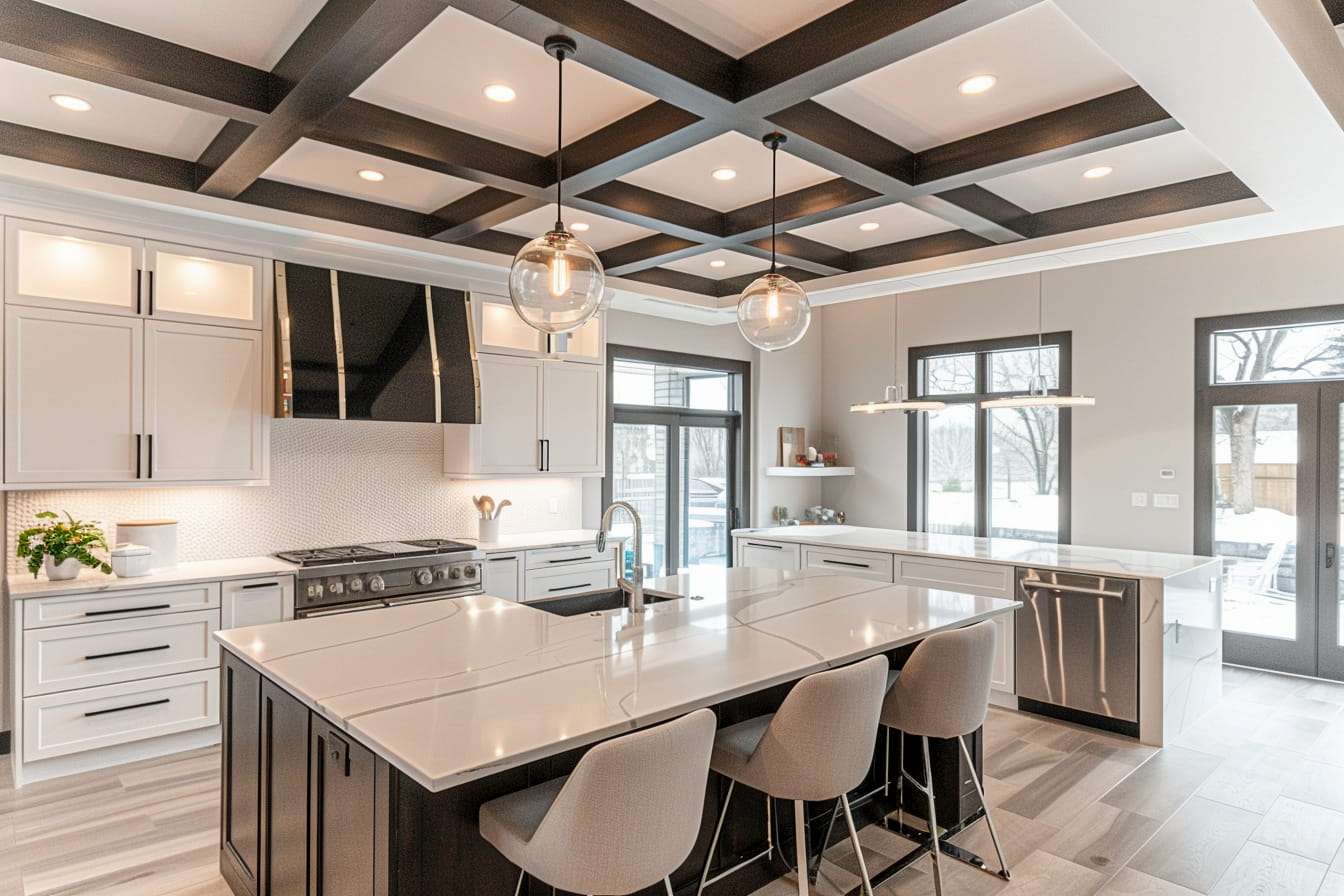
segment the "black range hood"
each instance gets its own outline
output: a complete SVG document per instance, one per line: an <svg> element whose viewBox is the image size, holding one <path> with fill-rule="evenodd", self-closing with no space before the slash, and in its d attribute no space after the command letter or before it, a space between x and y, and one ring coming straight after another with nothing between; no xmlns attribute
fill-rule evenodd
<svg viewBox="0 0 1344 896"><path fill-rule="evenodd" d="M275 262L279 388L277 415L287 417L441 423L479 423L479 379L467 294L462 291L285 262Z"/></svg>

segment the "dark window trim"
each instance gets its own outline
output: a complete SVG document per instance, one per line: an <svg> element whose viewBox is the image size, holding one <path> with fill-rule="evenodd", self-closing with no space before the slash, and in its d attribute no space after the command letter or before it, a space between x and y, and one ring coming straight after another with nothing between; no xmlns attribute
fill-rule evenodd
<svg viewBox="0 0 1344 896"><path fill-rule="evenodd" d="M1261 329L1273 329L1344 321L1344 305L1329 305L1272 311L1256 312L1196 319L1195 376L1196 395L1207 389L1225 390L1257 385L1291 384L1333 382L1341 380L1317 378L1270 380L1252 383L1246 382L1214 383L1213 337L1216 333L1234 330Z"/></svg>
<svg viewBox="0 0 1344 896"><path fill-rule="evenodd" d="M687 425L718 425L728 427L730 443L735 449L729 455L729 476L734 492L734 504L730 509L729 530L750 526L751 489L750 464L751 406L750 362L633 346L608 344L606 348L606 409L605 454L606 474L602 481L601 497L603 508L610 504L612 496L614 426L619 415L621 422L679 427ZM730 400L733 410L724 411L655 406L616 404L614 400L614 363L618 359L732 374ZM668 499L668 543L669 567L679 556L681 523L674 488L679 471L669 462L666 487ZM731 565L731 534L725 547ZM669 451L681 451L669 443Z"/></svg>
<svg viewBox="0 0 1344 896"><path fill-rule="evenodd" d="M1046 333L913 347L909 349L907 382L913 384L914 397L934 399L949 404L972 404L987 399L1027 394L1027 390L946 394L925 393L919 367L924 360L945 355L975 354L975 372L977 387L986 388L989 381L988 353L1036 347L1038 345L1057 346L1059 350L1059 386L1049 391L1053 394L1072 391L1072 340L1070 330ZM918 531L927 531L924 483L927 471L928 414L913 414L907 427L907 525ZM1061 407L1059 421L1059 499L1058 544L1071 544L1072 409ZM977 497L975 527L977 536L984 537L988 534L988 510L989 450L988 411L976 407L975 485Z"/></svg>

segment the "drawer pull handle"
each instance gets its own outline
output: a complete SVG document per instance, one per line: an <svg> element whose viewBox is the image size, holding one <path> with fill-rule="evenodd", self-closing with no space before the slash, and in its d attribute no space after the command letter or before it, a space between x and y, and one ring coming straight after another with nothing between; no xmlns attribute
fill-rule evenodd
<svg viewBox="0 0 1344 896"><path fill-rule="evenodd" d="M823 559L822 561L824 564L866 569L871 568L868 563Z"/></svg>
<svg viewBox="0 0 1344 896"><path fill-rule="evenodd" d="M172 604L157 604L117 609L85 611L83 615L87 617L92 617L137 612L144 612L165 609L171 609Z"/></svg>
<svg viewBox="0 0 1344 896"><path fill-rule="evenodd" d="M165 645L156 646L116 651L90 655L83 657L86 661L145 653L161 651L170 649L170 645Z"/></svg>
<svg viewBox="0 0 1344 896"><path fill-rule="evenodd" d="M171 702L169 697L155 700L149 701L123 706L87 712L83 713L86 718L99 716L112 713L167 704Z"/></svg>
<svg viewBox="0 0 1344 896"><path fill-rule="evenodd" d="M487 557L487 562L509 562L516 561L517 559L516 555L508 555L510 556Z"/></svg>
<svg viewBox="0 0 1344 896"><path fill-rule="evenodd" d="M555 587L548 589L548 593L552 593L562 591L567 591L579 588L591 588L594 583L588 582L590 583L585 583L568 586Z"/></svg>
<svg viewBox="0 0 1344 896"><path fill-rule="evenodd" d="M585 561L592 559L591 556L583 556L579 557L575 557L549 560L546 562L550 564L567 563Z"/></svg>
<svg viewBox="0 0 1344 896"><path fill-rule="evenodd" d="M247 590L267 588L278 588L280 587L279 583L271 582L265 582L261 583L254 583L242 585L240 590Z"/></svg>
<svg viewBox="0 0 1344 896"><path fill-rule="evenodd" d="M774 550L781 550L783 549L782 545L774 544L769 544L753 542L746 542L749 546L769 549Z"/></svg>

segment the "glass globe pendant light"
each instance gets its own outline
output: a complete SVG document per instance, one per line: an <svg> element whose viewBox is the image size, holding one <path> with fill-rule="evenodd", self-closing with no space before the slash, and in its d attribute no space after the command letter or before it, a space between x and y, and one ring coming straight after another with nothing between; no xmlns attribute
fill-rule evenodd
<svg viewBox="0 0 1344 896"><path fill-rule="evenodd" d="M509 293L512 304L519 316L531 327L545 333L561 333L578 329L598 312L604 294L605 274L597 255L586 243L567 230L562 220L562 177L563 63L566 57L575 55L576 43L566 36L553 36L545 41L545 48L558 62L556 181L556 222L552 230L526 244L516 255L509 273Z"/></svg>
<svg viewBox="0 0 1344 896"><path fill-rule="evenodd" d="M777 177L777 155L779 147L787 141L785 135L776 132L765 136L762 141L772 152L771 237L771 265L768 273L752 282L744 291L737 307L737 319L740 332L751 345L766 351L782 350L799 343L809 328L811 315L810 304L804 290L790 278L777 272L775 245Z"/></svg>

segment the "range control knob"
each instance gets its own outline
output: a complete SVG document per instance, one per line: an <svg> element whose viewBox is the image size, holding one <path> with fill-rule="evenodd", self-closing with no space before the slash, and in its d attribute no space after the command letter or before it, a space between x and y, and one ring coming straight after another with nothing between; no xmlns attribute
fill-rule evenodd
<svg viewBox="0 0 1344 896"><path fill-rule="evenodd" d="M461 568L457 566L450 567L449 576L450 578L455 580L462 577L462 572Z"/></svg>
<svg viewBox="0 0 1344 896"><path fill-rule="evenodd" d="M333 580L327 586L329 593L333 595L340 595L344 593L344 583L340 580Z"/></svg>
<svg viewBox="0 0 1344 896"><path fill-rule="evenodd" d="M448 576L448 567L440 567L435 569L433 575L434 579L441 582L447 580Z"/></svg>
<svg viewBox="0 0 1344 896"><path fill-rule="evenodd" d="M382 576L376 574L369 577L368 582L368 590L374 593L378 593L383 591L385 587L385 583Z"/></svg>
<svg viewBox="0 0 1344 896"><path fill-rule="evenodd" d="M433 578L431 571L427 568L422 568L415 571L414 576L417 583L422 586L426 586L431 585Z"/></svg>
<svg viewBox="0 0 1344 896"><path fill-rule="evenodd" d="M473 579L477 576L478 568L473 564L469 564L463 567L463 577L466 579Z"/></svg>
<svg viewBox="0 0 1344 896"><path fill-rule="evenodd" d="M352 576L348 579L347 586L348 590L352 593L358 593L362 591L364 586L363 580L357 576Z"/></svg>

